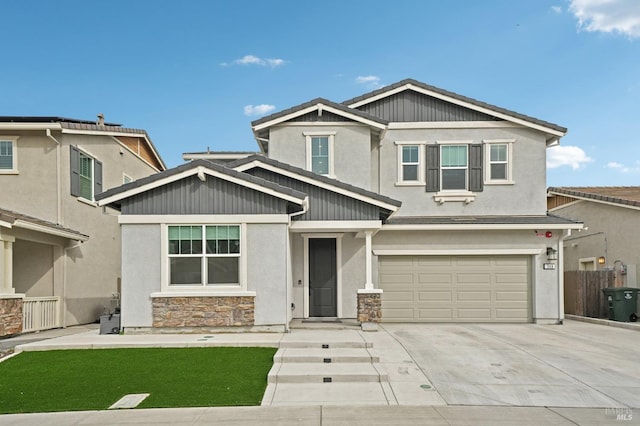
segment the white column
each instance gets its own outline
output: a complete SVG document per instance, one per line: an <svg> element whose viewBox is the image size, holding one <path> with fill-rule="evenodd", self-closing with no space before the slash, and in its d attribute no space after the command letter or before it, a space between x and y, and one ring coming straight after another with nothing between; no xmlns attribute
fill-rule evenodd
<svg viewBox="0 0 640 426"><path fill-rule="evenodd" d="M12 256L14 237L2 236L0 240L0 294L14 294L15 290L13 287L12 268L13 264Z"/></svg>
<svg viewBox="0 0 640 426"><path fill-rule="evenodd" d="M365 234L365 239L366 261L366 275L365 290L374 290L372 279L372 232L368 230Z"/></svg>

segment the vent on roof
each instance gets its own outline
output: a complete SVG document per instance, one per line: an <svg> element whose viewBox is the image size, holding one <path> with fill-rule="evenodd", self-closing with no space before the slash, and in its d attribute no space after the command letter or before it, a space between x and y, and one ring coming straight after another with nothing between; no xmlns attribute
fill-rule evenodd
<svg viewBox="0 0 640 426"><path fill-rule="evenodd" d="M100 113L97 116L98 121L97 119L96 125L103 126L105 125L104 114Z"/></svg>

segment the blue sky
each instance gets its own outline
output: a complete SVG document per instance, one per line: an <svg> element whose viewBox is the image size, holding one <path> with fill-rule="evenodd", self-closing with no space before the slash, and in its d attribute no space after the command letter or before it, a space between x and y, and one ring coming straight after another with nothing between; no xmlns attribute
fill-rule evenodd
<svg viewBox="0 0 640 426"><path fill-rule="evenodd" d="M0 70L0 115L51 115L93 120L100 111L108 121L147 130L169 167L182 163L181 153L207 150L258 150L249 125L262 114L282 110L320 96L339 102L408 77L448 90L567 127L569 131L559 147L548 151L548 186L640 185L640 0L488 0L428 1L326 0L322 2L284 1L213 1L111 0L107 2L25 0L0 2L3 25L3 64Z"/></svg>

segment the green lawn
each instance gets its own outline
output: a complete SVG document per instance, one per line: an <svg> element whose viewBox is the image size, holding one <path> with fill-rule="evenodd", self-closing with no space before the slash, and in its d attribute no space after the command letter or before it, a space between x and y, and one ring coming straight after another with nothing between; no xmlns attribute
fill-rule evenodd
<svg viewBox="0 0 640 426"><path fill-rule="evenodd" d="M145 393L151 394L138 408L167 407L224 406L259 405L266 387L268 371L272 365L276 348L217 348L67 350L39 352L24 352L12 358L0 363L0 413L17 413L106 409L126 394Z"/></svg>

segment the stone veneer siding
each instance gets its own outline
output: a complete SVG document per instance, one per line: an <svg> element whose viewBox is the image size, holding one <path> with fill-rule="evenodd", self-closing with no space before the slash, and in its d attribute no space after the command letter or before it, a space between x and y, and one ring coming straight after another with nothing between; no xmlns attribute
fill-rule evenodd
<svg viewBox="0 0 640 426"><path fill-rule="evenodd" d="M377 323L381 322L382 317L381 304L381 293L360 293L357 295L358 301L358 322L363 323L372 322Z"/></svg>
<svg viewBox="0 0 640 426"><path fill-rule="evenodd" d="M198 297L158 297L152 299L152 310L153 320L152 327L157 328L208 327L237 327L254 325L254 296L200 296Z"/></svg>
<svg viewBox="0 0 640 426"><path fill-rule="evenodd" d="M19 298L0 299L0 336L6 336L22 333L23 313L23 300Z"/></svg>

